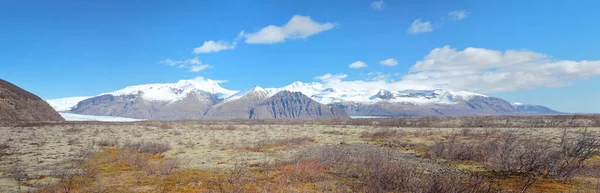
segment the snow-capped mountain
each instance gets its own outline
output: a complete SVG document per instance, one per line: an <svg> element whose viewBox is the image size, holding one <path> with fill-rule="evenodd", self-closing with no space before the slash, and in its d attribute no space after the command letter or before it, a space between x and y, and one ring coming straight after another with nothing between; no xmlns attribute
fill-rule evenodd
<svg viewBox="0 0 600 193"><path fill-rule="evenodd" d="M120 96L141 94L143 98L149 101L157 101L172 102L184 99L188 96L188 94L193 92L210 94L215 96L218 98L223 99L232 96L239 91L228 90L220 86L217 81L209 79L197 78L198 79L186 80L181 80L176 83L168 84L151 84L132 86L119 90L113 92L105 93L98 95L107 95Z"/></svg>
<svg viewBox="0 0 600 193"><path fill-rule="evenodd" d="M223 103L230 101L236 100L246 96L266 97L271 96L270 92L263 88L259 86L255 86L250 89L242 91L240 91L232 95L224 100Z"/></svg>
<svg viewBox="0 0 600 193"><path fill-rule="evenodd" d="M257 105L262 101L270 97L269 92L261 87L256 86L248 90L241 91L228 98L221 102L215 105L205 113L203 119L218 119L222 120L231 119L248 119L253 108Z"/></svg>
<svg viewBox="0 0 600 193"><path fill-rule="evenodd" d="M139 85L127 87L113 92L104 93L94 97L75 97L47 100L57 110L83 114L126 117L141 119L216 119L247 118L248 113L257 105L263 101L283 91L298 92L319 103L334 107L339 107L352 116L451 116L484 114L488 115L497 114L505 115L518 114L554 114L559 113L546 107L530 105L526 107L515 103L511 104L505 100L476 93L443 89L425 90L389 90L391 89L329 87L321 83L310 83L296 82L280 88L264 88L257 86L241 91L229 90L221 87L218 81L208 79L199 78L191 80L181 80L176 83Z"/></svg>

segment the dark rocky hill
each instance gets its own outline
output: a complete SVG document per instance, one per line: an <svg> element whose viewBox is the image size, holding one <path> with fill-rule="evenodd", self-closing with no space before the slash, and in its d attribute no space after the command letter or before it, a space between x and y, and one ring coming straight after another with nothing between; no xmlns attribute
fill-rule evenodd
<svg viewBox="0 0 600 193"><path fill-rule="evenodd" d="M63 117L58 113L47 103L39 97L7 81L0 79L0 122L7 121L64 121Z"/></svg>
<svg viewBox="0 0 600 193"><path fill-rule="evenodd" d="M260 103L250 111L250 119L280 119L291 118L300 119L323 118L345 118L349 117L345 111L337 107L329 106L319 103L311 99L307 96L299 92L282 91L278 93Z"/></svg>

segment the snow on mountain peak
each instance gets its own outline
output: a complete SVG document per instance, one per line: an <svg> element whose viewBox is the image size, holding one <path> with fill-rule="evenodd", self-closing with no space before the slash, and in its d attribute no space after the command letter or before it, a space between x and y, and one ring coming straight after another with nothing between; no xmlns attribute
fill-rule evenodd
<svg viewBox="0 0 600 193"><path fill-rule="evenodd" d="M326 88L322 84L318 83L305 83L298 81L296 81L289 85L279 88L268 88L265 90L269 91L269 95L271 96L277 93L285 90L287 91L296 92L300 92L310 97L311 96L319 93Z"/></svg>
<svg viewBox="0 0 600 193"><path fill-rule="evenodd" d="M461 91L455 91L439 89L433 90L410 90L392 91L384 89L380 89L379 91L370 97L368 102L376 102L383 101L399 103L425 104L455 104L457 99L468 100L475 96L487 96L479 94Z"/></svg>
<svg viewBox="0 0 600 193"><path fill-rule="evenodd" d="M187 89L185 88L195 89L211 93L211 94L224 93L228 93L233 92L223 88L218 83L222 81L217 81L209 79L205 79L201 77L197 77L197 78L189 80L179 80L175 85L176 88Z"/></svg>
<svg viewBox="0 0 600 193"><path fill-rule="evenodd" d="M151 84L132 86L127 87L123 89L112 92L100 94L102 95L107 94L115 95L116 96L142 94L143 99L154 101L162 101L171 102L183 99L191 92L196 92L213 94L220 98L226 98L236 93L238 91L233 91L220 87L219 82L222 82L200 77L189 80L181 80L176 83L156 84Z"/></svg>
<svg viewBox="0 0 600 193"><path fill-rule="evenodd" d="M386 100L389 99L394 99L396 96L397 95L388 90L382 89L380 89L377 94L371 97L370 99L372 100L377 99L377 98Z"/></svg>
<svg viewBox="0 0 600 193"><path fill-rule="evenodd" d="M265 97L269 96L270 92L267 90L259 86L255 86L247 90L241 91L238 92L225 99L223 102L226 102L236 100L248 95L254 94L259 96L260 97L264 96Z"/></svg>
<svg viewBox="0 0 600 193"><path fill-rule="evenodd" d="M464 100L468 100L474 97L478 96L485 97L489 97L487 96L482 94L476 93L465 91L454 91L448 90L447 92L452 95L455 96L461 97Z"/></svg>
<svg viewBox="0 0 600 193"><path fill-rule="evenodd" d="M269 92L263 88L259 86L255 86L249 90L249 91L253 92L251 91L264 92Z"/></svg>

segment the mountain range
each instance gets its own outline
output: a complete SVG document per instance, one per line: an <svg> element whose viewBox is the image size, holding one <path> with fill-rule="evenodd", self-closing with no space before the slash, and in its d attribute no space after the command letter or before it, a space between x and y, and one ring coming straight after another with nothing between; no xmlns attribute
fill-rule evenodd
<svg viewBox="0 0 600 193"><path fill-rule="evenodd" d="M503 99L465 91L455 91L444 89L422 90L395 90L389 89L329 87L320 83L311 83L295 82L287 86L279 88L263 88L258 86L242 91L229 90L221 87L218 81L207 79L181 80L176 83L139 85L127 87L123 89L90 97L75 97L47 100L50 105L60 112L88 115L113 116L142 119L169 120L192 119L269 119L292 118L308 119L312 118L379 117L408 117L486 115L521 115L562 114L545 106L511 103Z"/></svg>

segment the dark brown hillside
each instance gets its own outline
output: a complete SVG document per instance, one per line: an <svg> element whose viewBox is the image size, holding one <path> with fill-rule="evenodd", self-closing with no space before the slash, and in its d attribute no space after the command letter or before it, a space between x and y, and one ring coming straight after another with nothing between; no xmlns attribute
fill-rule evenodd
<svg viewBox="0 0 600 193"><path fill-rule="evenodd" d="M282 91L263 101L250 111L250 119L308 119L321 118L349 118L348 114L340 108L321 104L311 99L307 96L299 92Z"/></svg>
<svg viewBox="0 0 600 193"><path fill-rule="evenodd" d="M64 121L61 115L55 111L52 107L39 97L25 90L24 90L13 84L4 80L0 79L0 122L23 121Z"/></svg>

